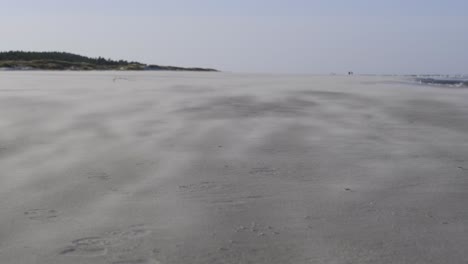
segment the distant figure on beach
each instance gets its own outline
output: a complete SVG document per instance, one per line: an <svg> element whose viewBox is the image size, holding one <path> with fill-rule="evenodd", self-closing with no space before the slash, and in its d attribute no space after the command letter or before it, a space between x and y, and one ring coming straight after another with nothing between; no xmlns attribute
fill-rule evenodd
<svg viewBox="0 0 468 264"><path fill-rule="evenodd" d="M348 75L353 75L354 74L351 70L350 72L349 70Z"/></svg>

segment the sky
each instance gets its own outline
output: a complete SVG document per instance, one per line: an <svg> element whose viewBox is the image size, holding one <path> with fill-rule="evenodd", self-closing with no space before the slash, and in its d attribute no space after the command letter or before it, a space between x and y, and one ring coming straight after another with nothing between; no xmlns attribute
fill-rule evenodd
<svg viewBox="0 0 468 264"><path fill-rule="evenodd" d="M216 68L226 72L261 73L319 74L353 72L367 74L468 74L468 1L464 0L353 0L149 0L69 0L0 0L0 51L14 50L47 51L66 51L94 57L100 56L115 59L123 59L161 65L192 66Z"/></svg>

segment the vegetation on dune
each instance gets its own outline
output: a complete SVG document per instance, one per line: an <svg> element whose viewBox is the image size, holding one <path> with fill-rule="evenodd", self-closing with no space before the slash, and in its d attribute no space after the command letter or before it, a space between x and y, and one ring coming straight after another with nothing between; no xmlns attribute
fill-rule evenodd
<svg viewBox="0 0 468 264"><path fill-rule="evenodd" d="M178 71L217 71L213 69L197 68L187 68L170 66L148 65L134 61L130 62L123 60L118 60L106 59L102 57L92 58L75 54L63 52L36 52L14 51L10 51L6 52L0 52L0 68L4 68L20 70L34 69L41 70L155 70Z"/></svg>

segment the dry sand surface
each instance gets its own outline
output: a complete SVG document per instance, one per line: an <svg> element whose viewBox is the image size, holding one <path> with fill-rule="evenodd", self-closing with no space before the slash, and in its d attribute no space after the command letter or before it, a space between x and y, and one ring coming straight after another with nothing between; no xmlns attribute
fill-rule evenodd
<svg viewBox="0 0 468 264"><path fill-rule="evenodd" d="M241 75L221 73L109 72L2 72L0 76L0 264L149 264L266 263L270 264L303 263L361 264L366 263L468 263L468 90L417 85L398 77Z"/></svg>

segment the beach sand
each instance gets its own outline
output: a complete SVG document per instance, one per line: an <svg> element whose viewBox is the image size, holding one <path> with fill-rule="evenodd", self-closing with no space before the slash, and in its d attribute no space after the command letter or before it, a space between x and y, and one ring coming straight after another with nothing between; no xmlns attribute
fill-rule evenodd
<svg viewBox="0 0 468 264"><path fill-rule="evenodd" d="M341 264L360 263L468 263L468 89L457 89L414 84L401 77L343 76L287 76L216 73L124 72L0 72L0 264L67 264L266 263L270 264L325 263Z"/></svg>

